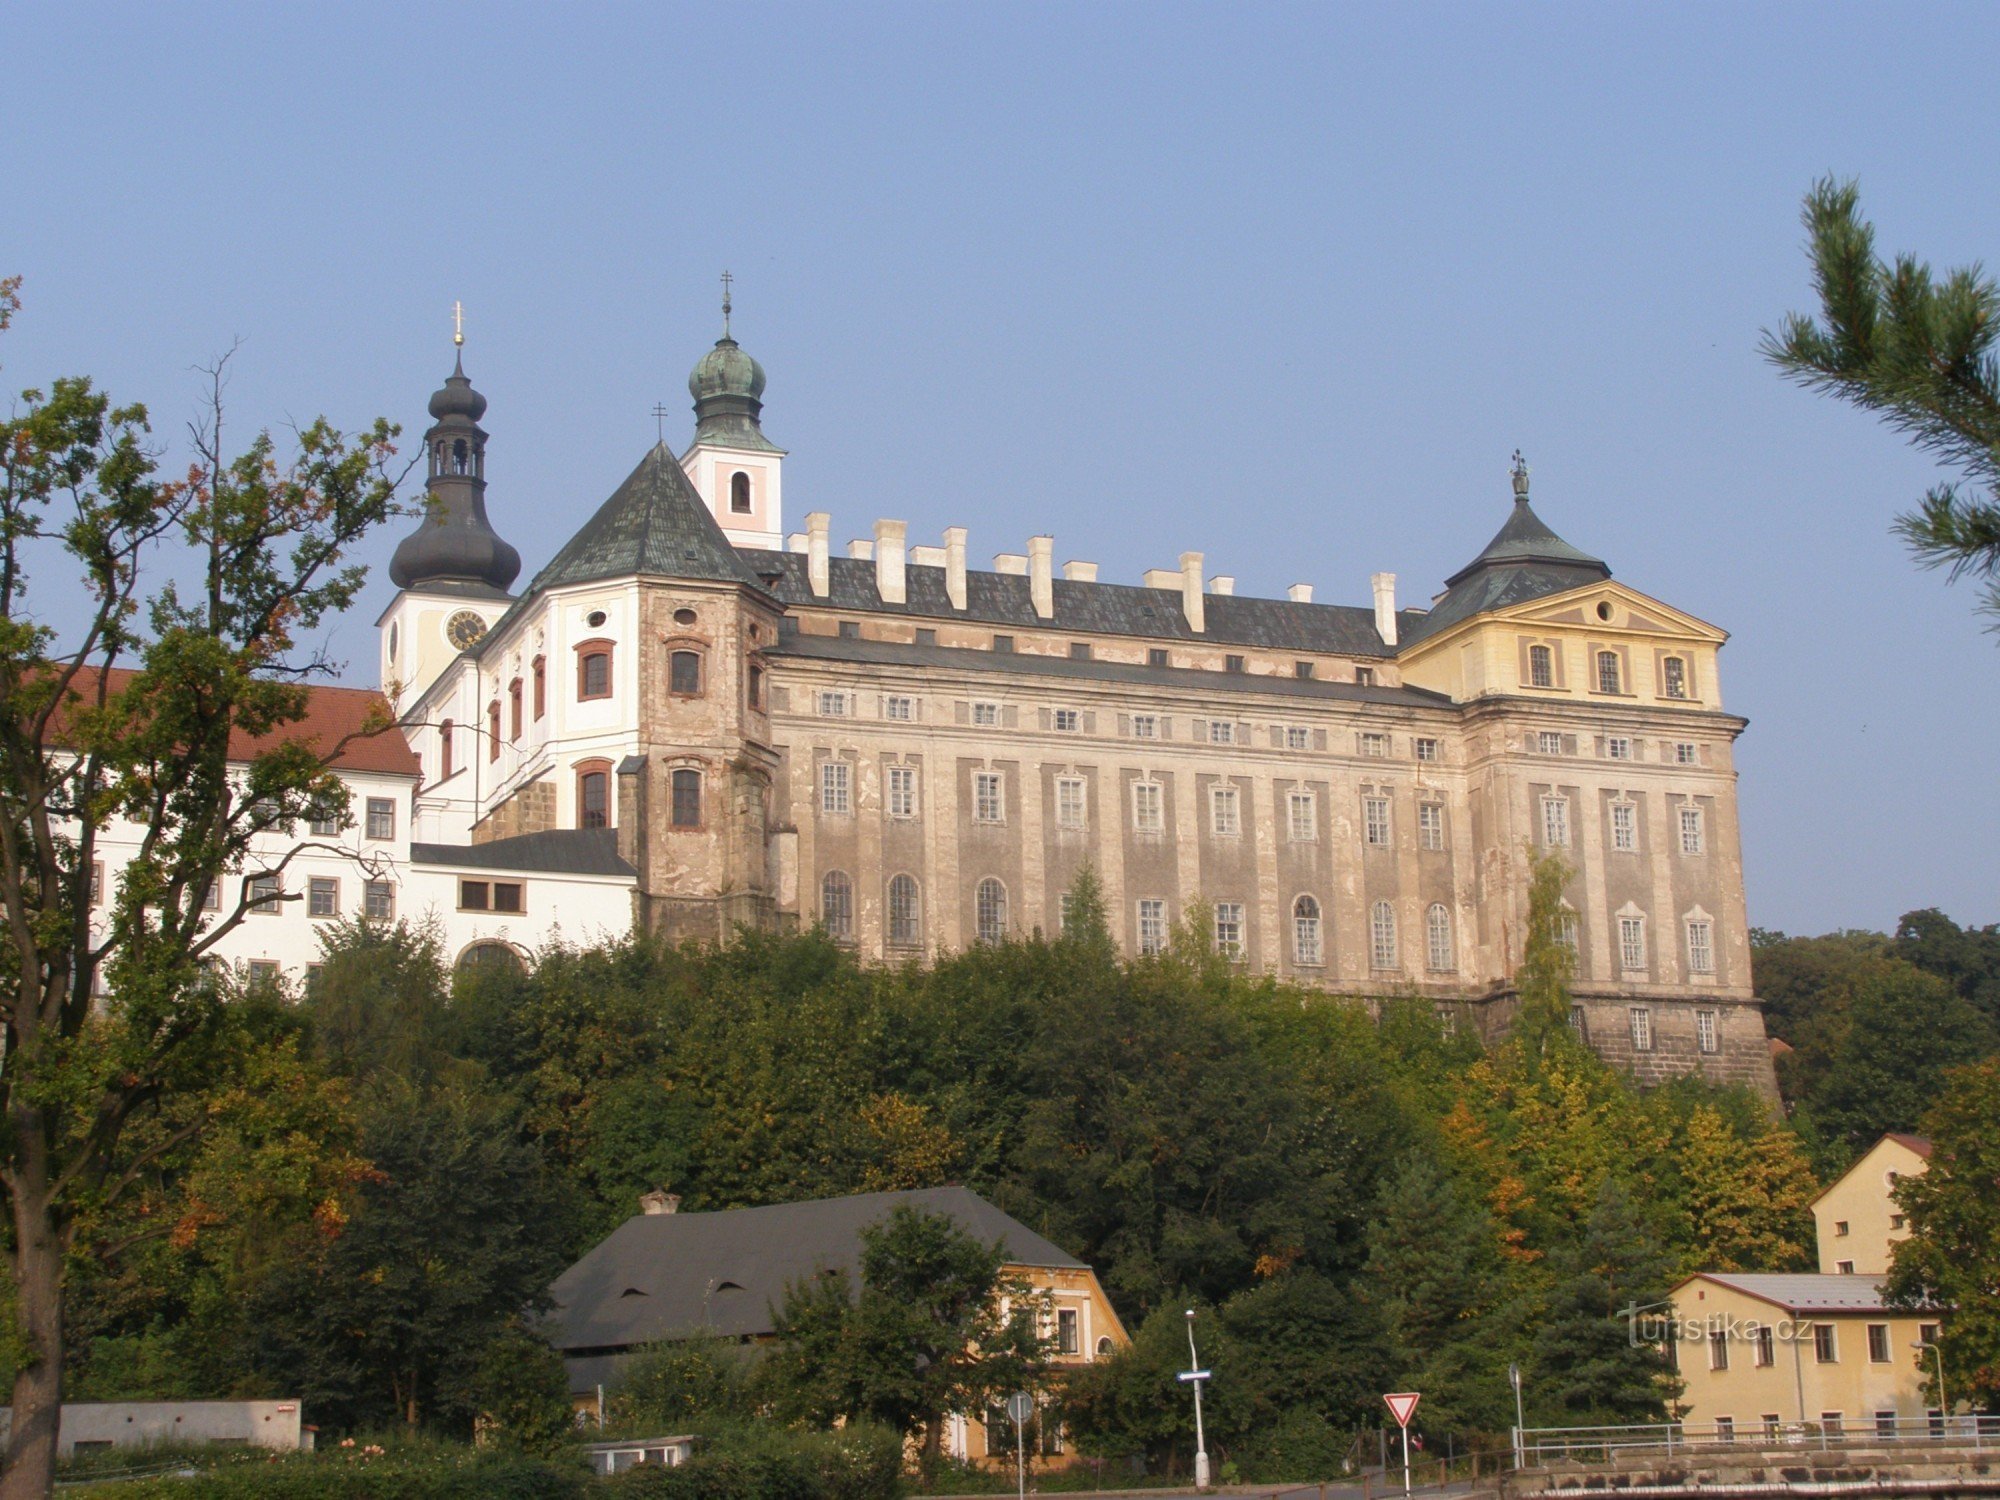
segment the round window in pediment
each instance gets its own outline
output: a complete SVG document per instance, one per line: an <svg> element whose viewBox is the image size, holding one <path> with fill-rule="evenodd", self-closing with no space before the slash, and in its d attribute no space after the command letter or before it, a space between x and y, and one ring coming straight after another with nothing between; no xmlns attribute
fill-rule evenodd
<svg viewBox="0 0 2000 1500"><path fill-rule="evenodd" d="M1613 605L1608 601L1604 601L1597 604L1596 611L1599 620L1609 622L1613 615Z"/></svg>
<svg viewBox="0 0 2000 1500"><path fill-rule="evenodd" d="M589 613L586 618L586 624L592 628L600 628L605 624L607 616L602 610Z"/></svg>
<svg viewBox="0 0 2000 1500"><path fill-rule="evenodd" d="M676 610L673 617L676 624L682 626L694 626L697 622L697 616L695 610L688 608L681 608Z"/></svg>

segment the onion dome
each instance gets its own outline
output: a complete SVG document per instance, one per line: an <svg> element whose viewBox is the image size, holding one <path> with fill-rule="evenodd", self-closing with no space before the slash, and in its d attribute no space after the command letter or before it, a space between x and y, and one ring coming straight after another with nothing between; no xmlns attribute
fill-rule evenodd
<svg viewBox="0 0 2000 1500"><path fill-rule="evenodd" d="M425 436L428 464L425 516L419 528L400 543L390 563L390 578L401 589L503 598L521 569L520 554L493 531L486 514L484 464L487 435L477 424L488 404L464 374L461 360L428 405L435 422Z"/></svg>

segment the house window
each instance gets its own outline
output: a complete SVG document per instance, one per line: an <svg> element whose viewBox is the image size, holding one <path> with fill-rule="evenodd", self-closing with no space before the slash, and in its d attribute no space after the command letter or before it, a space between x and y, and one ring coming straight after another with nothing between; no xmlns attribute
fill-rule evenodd
<svg viewBox="0 0 2000 1500"><path fill-rule="evenodd" d="M1899 1231L1904 1229L1906 1225L1906 1216L1899 1213L1890 1216L1890 1227L1892 1231Z"/></svg>
<svg viewBox="0 0 2000 1500"><path fill-rule="evenodd" d="M1851 1260L1836 1261L1836 1274L1849 1275L1854 1274L1855 1262Z"/></svg>
<svg viewBox="0 0 2000 1500"><path fill-rule="evenodd" d="M1169 653L1167 648L1148 648L1148 665L1152 667L1166 667L1170 665Z"/></svg>
<svg viewBox="0 0 2000 1500"><path fill-rule="evenodd" d="M333 877L310 877L308 884L308 915L312 917L330 918L339 915L339 880Z"/></svg>
<svg viewBox="0 0 2000 1500"><path fill-rule="evenodd" d="M1692 919L1687 922L1687 950L1689 971L1694 974L1709 975L1714 972L1714 960L1711 921L1704 919ZM1711 1046L1702 1050L1714 1050ZM1712 1016L1714 1012L1705 1012Z"/></svg>
<svg viewBox="0 0 2000 1500"><path fill-rule="evenodd" d="M282 891L280 877L274 874L264 874L249 877L244 884L245 901L251 913L259 915L280 915Z"/></svg>
<svg viewBox="0 0 2000 1500"><path fill-rule="evenodd" d="M1164 950L1166 939L1166 905L1163 899L1146 898L1138 900L1138 945L1140 954L1157 954Z"/></svg>
<svg viewBox="0 0 2000 1500"><path fill-rule="evenodd" d="M1850 1231L1849 1221L1844 1221L1835 1222L1835 1233L1836 1237L1845 1237L1849 1235Z"/></svg>
<svg viewBox="0 0 2000 1500"><path fill-rule="evenodd" d="M1323 962L1323 945L1321 908L1315 897L1303 893L1294 901L1293 912L1295 962L1301 966L1320 966Z"/></svg>
<svg viewBox="0 0 2000 1500"><path fill-rule="evenodd" d="M889 766L887 774L887 808L890 818L912 819L916 814L917 772L915 766Z"/></svg>
<svg viewBox="0 0 2000 1500"><path fill-rule="evenodd" d="M1425 802L1418 805L1420 845L1423 850L1438 851L1444 849L1444 805L1436 802Z"/></svg>
<svg viewBox="0 0 2000 1500"><path fill-rule="evenodd" d="M104 890L104 862L97 861L92 864L90 874L88 903L92 906L102 905Z"/></svg>
<svg viewBox="0 0 2000 1500"><path fill-rule="evenodd" d="M1648 1006L1631 1007L1629 1014L1631 1045L1635 1051L1651 1051L1653 1046L1652 1012Z"/></svg>
<svg viewBox="0 0 2000 1500"><path fill-rule="evenodd" d="M1529 650L1529 682L1531 686L1543 688L1554 687L1553 652L1548 645L1530 645Z"/></svg>
<svg viewBox="0 0 2000 1500"><path fill-rule="evenodd" d="M1547 847L1566 847L1570 844L1569 823L1569 803L1565 797L1551 796L1541 800L1543 841Z"/></svg>
<svg viewBox="0 0 2000 1500"><path fill-rule="evenodd" d="M1664 681L1665 697L1672 699L1683 699L1688 696L1686 666L1683 659L1676 657L1667 657L1664 662Z"/></svg>
<svg viewBox="0 0 2000 1500"><path fill-rule="evenodd" d="M1775 1364L1774 1331L1769 1325L1761 1325L1754 1328L1754 1352L1753 1361L1756 1366L1768 1368Z"/></svg>
<svg viewBox="0 0 2000 1500"><path fill-rule="evenodd" d="M454 770L453 757L454 747L453 736L455 727L452 720L447 719L441 722L439 733L439 781L450 779ZM331 825L324 830L325 835L339 832L337 821L333 819L315 820L313 833L322 834L321 822Z"/></svg>
<svg viewBox="0 0 2000 1500"><path fill-rule="evenodd" d="M1241 958L1244 952L1243 939L1244 908L1241 903L1217 902L1214 908L1215 951L1229 958Z"/></svg>
<svg viewBox="0 0 2000 1500"><path fill-rule="evenodd" d="M250 979L254 985L267 986L276 984L279 978L280 968L278 962L267 960L250 960L247 966Z"/></svg>
<svg viewBox="0 0 2000 1500"><path fill-rule="evenodd" d="M845 762L829 761L821 764L821 809L825 814L846 815L852 811L851 794L851 769Z"/></svg>
<svg viewBox="0 0 2000 1500"><path fill-rule="evenodd" d="M1288 815L1289 835L1291 842L1313 842L1317 840L1316 798L1313 793L1295 791L1288 794Z"/></svg>
<svg viewBox="0 0 2000 1500"><path fill-rule="evenodd" d="M1371 966L1379 971L1397 968L1397 936L1394 910L1390 903L1380 900L1371 908Z"/></svg>
<svg viewBox="0 0 2000 1500"><path fill-rule="evenodd" d="M1555 939L1574 954L1579 950L1579 924L1577 915L1572 909L1557 913Z"/></svg>
<svg viewBox="0 0 2000 1500"><path fill-rule="evenodd" d="M1764 1440L1768 1443L1775 1443L1780 1439L1782 1419L1777 1413L1764 1413L1760 1418Z"/></svg>
<svg viewBox="0 0 2000 1500"><path fill-rule="evenodd" d="M1093 647L1090 642L1070 642L1069 655L1072 660L1091 660L1093 656Z"/></svg>
<svg viewBox="0 0 2000 1500"><path fill-rule="evenodd" d="M919 890L916 880L908 874L899 874L891 878L888 889L888 941L891 946L914 947L920 944L920 915Z"/></svg>
<svg viewBox="0 0 2000 1500"><path fill-rule="evenodd" d="M1234 725L1233 721L1211 720L1208 725L1208 741L1212 744L1230 744L1234 742Z"/></svg>
<svg viewBox="0 0 2000 1500"><path fill-rule="evenodd" d="M816 696L816 711L819 716L828 717L848 717L848 696L844 691L832 690L820 690Z"/></svg>
<svg viewBox="0 0 2000 1500"><path fill-rule="evenodd" d="M1312 679L1315 674L1315 663L1309 660L1295 660L1294 667L1296 679L1307 680Z"/></svg>
<svg viewBox="0 0 2000 1500"><path fill-rule="evenodd" d="M1080 1323L1078 1311L1072 1309L1059 1309L1056 1314L1057 1350L1058 1354L1073 1355L1080 1352Z"/></svg>
<svg viewBox="0 0 2000 1500"><path fill-rule="evenodd" d="M212 882L203 889L200 906L203 911L219 911L221 904L221 889L218 883Z"/></svg>
<svg viewBox="0 0 2000 1500"><path fill-rule="evenodd" d="M984 942L998 942L1005 938L1008 924L1007 895L1004 885L997 878L987 877L979 882L975 891L975 913L977 938Z"/></svg>
<svg viewBox="0 0 2000 1500"><path fill-rule="evenodd" d="M1619 736L1610 736L1605 741L1605 756L1610 759L1628 761L1632 759L1632 742L1629 737Z"/></svg>
<svg viewBox="0 0 2000 1500"><path fill-rule="evenodd" d="M1681 852L1686 855L1701 855L1704 851L1703 820L1702 811L1698 807L1684 806L1679 811L1679 819Z"/></svg>
<svg viewBox="0 0 2000 1500"><path fill-rule="evenodd" d="M1133 715L1130 722L1132 737L1142 739L1158 739L1158 718L1153 715Z"/></svg>
<svg viewBox="0 0 2000 1500"><path fill-rule="evenodd" d="M1239 796L1237 788L1219 786L1210 788L1211 822L1212 831L1216 836L1233 837L1240 835Z"/></svg>
<svg viewBox="0 0 2000 1500"><path fill-rule="evenodd" d="M1714 1054L1718 1051L1717 1012L1712 1009L1701 1009L1696 1011L1696 1024L1698 1051L1704 1054Z"/></svg>
<svg viewBox="0 0 2000 1500"><path fill-rule="evenodd" d="M1640 915L1626 915L1619 918L1621 969L1630 972L1643 972L1646 968L1645 919Z"/></svg>
<svg viewBox="0 0 2000 1500"><path fill-rule="evenodd" d="M523 708L524 692L522 680L517 677L509 684L509 741L518 741L523 725Z"/></svg>
<svg viewBox="0 0 2000 1500"><path fill-rule="evenodd" d="M907 722L914 720L914 701L910 696L889 696L884 699L884 719Z"/></svg>
<svg viewBox="0 0 2000 1500"><path fill-rule="evenodd" d="M1304 726L1289 726L1285 732L1286 748L1292 750L1304 750L1310 747L1310 731Z"/></svg>
<svg viewBox="0 0 2000 1500"><path fill-rule="evenodd" d="M1891 1359L1889 1328L1887 1324L1868 1324L1866 1333L1868 1358L1870 1363L1889 1363Z"/></svg>
<svg viewBox="0 0 2000 1500"><path fill-rule="evenodd" d="M1735 1439L1733 1416L1717 1416L1714 1423L1715 1437L1719 1443L1733 1443Z"/></svg>
<svg viewBox="0 0 2000 1500"><path fill-rule="evenodd" d="M1837 1336L1836 1328L1831 1323L1815 1324L1813 1328L1814 1342L1814 1354L1816 1362L1824 1364L1838 1363Z"/></svg>
<svg viewBox="0 0 2000 1500"><path fill-rule="evenodd" d="M1540 731L1537 735L1537 749L1539 754L1558 755L1563 754L1563 737L1561 733L1550 731Z"/></svg>
<svg viewBox="0 0 2000 1500"><path fill-rule="evenodd" d="M609 642L588 642L579 647L577 695L580 701L604 699L611 696L611 676L612 648Z"/></svg>
<svg viewBox="0 0 2000 1500"><path fill-rule="evenodd" d="M1568 1021L1569 1029L1580 1039L1587 1040L1587 1027L1584 1006L1573 1004L1569 1008Z"/></svg>
<svg viewBox="0 0 2000 1500"><path fill-rule="evenodd" d="M976 822L992 824L1002 823L1005 819L1004 778L1000 772L976 772L974 776L974 818Z"/></svg>
<svg viewBox="0 0 2000 1500"><path fill-rule="evenodd" d="M1087 782L1081 777L1060 777L1056 783L1056 806L1058 827L1081 830L1087 826Z"/></svg>
<svg viewBox="0 0 2000 1500"><path fill-rule="evenodd" d="M1435 762L1439 760L1439 742L1436 738L1418 737L1413 740L1413 754L1416 761L1423 763Z"/></svg>
<svg viewBox="0 0 2000 1500"><path fill-rule="evenodd" d="M1698 746L1691 742L1676 742L1673 747L1673 762L1680 765L1694 765L1699 763Z"/></svg>
<svg viewBox="0 0 2000 1500"><path fill-rule="evenodd" d="M1374 668L1365 666L1355 668L1355 684L1362 686L1374 686L1376 682L1376 673Z"/></svg>
<svg viewBox="0 0 2000 1500"><path fill-rule="evenodd" d="M979 726L997 726L999 722L999 705L991 702L979 702L971 705L971 719L973 724Z"/></svg>
<svg viewBox="0 0 2000 1500"><path fill-rule="evenodd" d="M837 942L851 942L853 938L853 907L851 882L845 872L830 871L822 878L821 901L821 922L829 936Z"/></svg>
<svg viewBox="0 0 2000 1500"><path fill-rule="evenodd" d="M609 826L609 772L603 768L580 771L578 778L578 827L585 829L601 829Z"/></svg>
<svg viewBox="0 0 2000 1500"><path fill-rule="evenodd" d="M464 910L517 914L525 911L524 887L521 883L468 879L460 879L459 907Z"/></svg>
<svg viewBox="0 0 2000 1500"><path fill-rule="evenodd" d="M1386 847L1391 843L1390 824L1390 800L1385 796L1369 796L1364 799L1364 827L1365 843L1371 846Z"/></svg>
<svg viewBox="0 0 2000 1500"><path fill-rule="evenodd" d="M730 485L730 509L733 514L750 514L752 510L751 479L747 472L737 471L732 474Z"/></svg>
<svg viewBox="0 0 2000 1500"><path fill-rule="evenodd" d="M392 921L395 916L394 884L385 880L366 880L364 884L364 914L369 920Z"/></svg>
<svg viewBox="0 0 2000 1500"><path fill-rule="evenodd" d="M1163 831L1163 788L1158 782L1135 782L1132 787L1134 832L1158 833Z"/></svg>
<svg viewBox="0 0 2000 1500"><path fill-rule="evenodd" d="M1725 1328L1711 1329L1707 1334L1707 1339L1709 1354L1709 1368L1713 1371L1726 1371L1729 1367L1729 1357L1727 1332Z"/></svg>
<svg viewBox="0 0 2000 1500"><path fill-rule="evenodd" d="M1080 713L1077 709L1062 708L1054 710L1053 725L1058 732L1073 733L1080 729Z"/></svg>
<svg viewBox="0 0 2000 1500"><path fill-rule="evenodd" d="M1015 651L1015 637L1010 634L995 634L991 640L991 648L995 653L1010 654Z"/></svg>
<svg viewBox="0 0 2000 1500"><path fill-rule="evenodd" d="M671 826L682 828L699 828L703 821L703 775L699 770L688 768L677 768L671 774Z"/></svg>
<svg viewBox="0 0 2000 1500"><path fill-rule="evenodd" d="M763 669L759 666L753 664L748 669L747 688L749 707L761 709L763 701L762 685Z"/></svg>
<svg viewBox="0 0 2000 1500"><path fill-rule="evenodd" d="M680 696L699 696L702 691L702 654L692 650L676 650L670 653L670 693Z"/></svg>
<svg viewBox="0 0 2000 1500"><path fill-rule="evenodd" d="M1359 735L1359 753L1364 756L1373 757L1386 757L1390 752L1390 737L1385 733L1364 732Z"/></svg>
<svg viewBox="0 0 2000 1500"><path fill-rule="evenodd" d="M1612 844L1613 851L1628 852L1637 852L1637 839L1636 808L1632 803L1620 802L1611 804L1610 809Z"/></svg>
<svg viewBox="0 0 2000 1500"><path fill-rule="evenodd" d="M1455 968L1455 955L1450 914L1446 906L1435 902L1428 908L1426 926L1428 968L1435 972L1449 972Z"/></svg>
<svg viewBox="0 0 2000 1500"><path fill-rule="evenodd" d="M1621 662L1617 651L1603 650L1596 653L1596 668L1597 690L1604 694L1618 694L1621 690Z"/></svg>
<svg viewBox="0 0 2000 1500"><path fill-rule="evenodd" d="M532 711L534 719L538 721L544 717L546 709L546 663L544 657L538 656L533 659L531 674L532 694Z"/></svg>
<svg viewBox="0 0 2000 1500"><path fill-rule="evenodd" d="M499 702L496 698L489 705L487 714L489 761L498 761L501 744L501 710Z"/></svg>
<svg viewBox="0 0 2000 1500"><path fill-rule="evenodd" d="M1245 657L1237 654L1225 654L1225 672L1240 674L1245 671Z"/></svg>

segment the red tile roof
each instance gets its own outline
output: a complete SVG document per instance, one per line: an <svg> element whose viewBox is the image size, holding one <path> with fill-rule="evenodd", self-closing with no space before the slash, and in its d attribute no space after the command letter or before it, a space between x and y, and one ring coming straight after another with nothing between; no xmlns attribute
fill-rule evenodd
<svg viewBox="0 0 2000 1500"><path fill-rule="evenodd" d="M1889 1132L1885 1138L1894 1140L1927 1160L1932 1154L1933 1150L1932 1142L1927 1138L1907 1133Z"/></svg>

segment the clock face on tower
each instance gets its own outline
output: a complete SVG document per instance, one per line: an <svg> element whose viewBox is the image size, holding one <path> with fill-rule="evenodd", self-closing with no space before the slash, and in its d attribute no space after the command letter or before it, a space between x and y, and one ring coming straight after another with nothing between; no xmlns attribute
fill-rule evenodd
<svg viewBox="0 0 2000 1500"><path fill-rule="evenodd" d="M461 651L469 649L483 637L487 629L486 622L478 613L470 610L460 610L450 617L446 625L446 634L451 644Z"/></svg>

